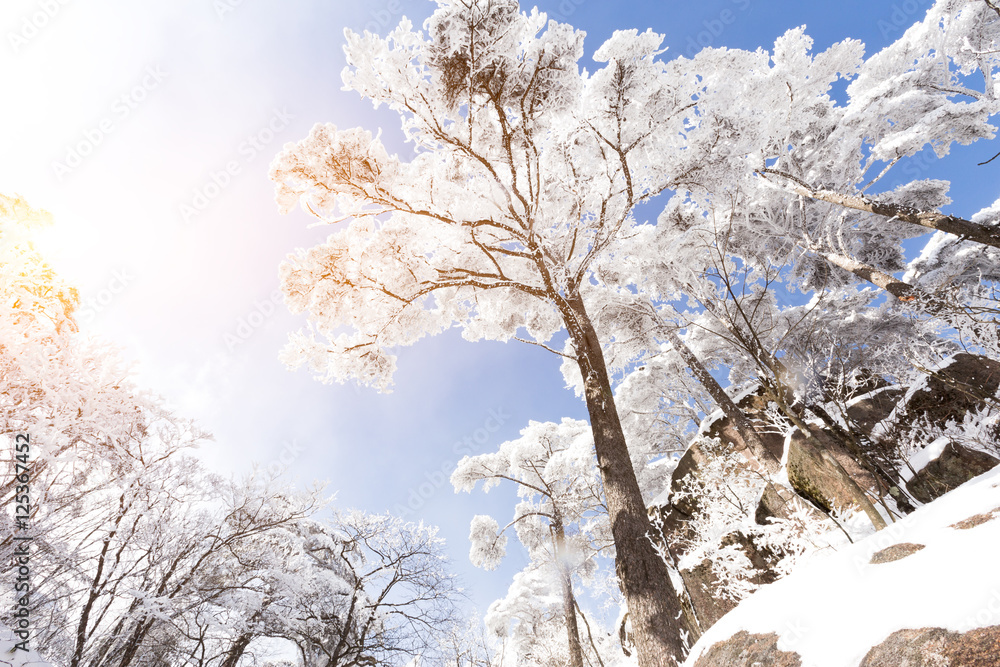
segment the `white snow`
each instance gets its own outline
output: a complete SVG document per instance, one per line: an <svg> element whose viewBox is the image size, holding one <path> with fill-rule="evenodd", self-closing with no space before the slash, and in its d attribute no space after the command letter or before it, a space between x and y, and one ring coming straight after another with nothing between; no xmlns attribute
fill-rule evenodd
<svg viewBox="0 0 1000 667"><path fill-rule="evenodd" d="M919 471L924 468L927 464L939 457L950 442L950 439L946 437L939 437L927 446L911 455L908 460L908 465L901 466L899 472L904 481L908 482L913 476L913 471Z"/></svg>
<svg viewBox="0 0 1000 667"><path fill-rule="evenodd" d="M28 645L30 650L24 651L16 649L16 643L23 641L14 635L12 630L5 625L0 624L0 664L4 667L52 667L51 663L45 660L34 650L30 648L32 641L29 635Z"/></svg>
<svg viewBox="0 0 1000 667"><path fill-rule="evenodd" d="M938 257L941 252L955 242L956 237L937 230L926 244L917 258L910 262L901 280L906 283L915 284L920 277L920 271L929 267L933 269L941 264Z"/></svg>
<svg viewBox="0 0 1000 667"><path fill-rule="evenodd" d="M971 516L1000 508L1000 466L932 502L884 530L828 556L816 559L778 582L761 588L718 622L698 641L684 665L691 667L699 655L709 647L743 629L751 633L778 633L778 649L800 653L803 667L856 667L868 651L897 629L939 627L957 631L1000 624L1000 570L997 566L996 547L1000 542L1000 517L964 531L949 526ZM900 560L876 565L869 564L872 555L886 547L905 542L921 544L926 548Z"/></svg>
<svg viewBox="0 0 1000 667"><path fill-rule="evenodd" d="M667 486L664 490L653 499L648 505L648 507L664 507L668 505L670 501L670 496L672 490L670 486Z"/></svg>
<svg viewBox="0 0 1000 667"><path fill-rule="evenodd" d="M854 397L848 400L845 405L846 408L850 408L864 400L872 398L881 393L891 390L898 390L900 386L892 384L888 384L886 385L875 389L871 391Z"/></svg>

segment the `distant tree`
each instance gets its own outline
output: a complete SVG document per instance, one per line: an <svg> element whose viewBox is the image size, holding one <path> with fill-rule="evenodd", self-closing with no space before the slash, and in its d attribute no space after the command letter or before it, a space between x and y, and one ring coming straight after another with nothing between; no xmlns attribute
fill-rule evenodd
<svg viewBox="0 0 1000 667"><path fill-rule="evenodd" d="M50 214L33 208L21 198L0 195L0 433L5 439L21 432L31 435L33 474L40 483L53 478L47 472L70 461L110 454L131 441L133 434L143 431L148 421L156 419L158 411L148 397L129 381L121 358L108 345L78 336L74 313L79 301L77 291L59 277L32 244L33 231L51 222ZM0 449L0 463L4 464L0 487L0 498L9 502L17 484L12 463L13 445Z"/></svg>
<svg viewBox="0 0 1000 667"><path fill-rule="evenodd" d="M225 479L206 470L189 452L207 436L138 387L112 347L79 334L73 317L77 293L59 278L30 242L31 229L49 218L17 198L0 196L0 444L0 461L6 462L0 495L12 504L19 483L13 476L14 435L31 435L30 530L32 646L57 664L73 667L123 667L176 664L204 667L233 667L245 663L266 640L282 639L295 644L332 635L346 639L336 660L315 663L327 667L355 664L392 664L434 654L436 640L450 630L459 597L432 528L356 512L339 513L335 521L321 520L316 513L326 504L319 489L296 490L270 478ZM6 514L0 516L0 544L10 550L18 530ZM0 572L8 576L15 564L7 559ZM321 619L310 614L316 603L325 615ZM11 608L0 619L10 625Z"/></svg>
<svg viewBox="0 0 1000 667"><path fill-rule="evenodd" d="M417 660L430 662L442 655L457 628L460 595L453 576L447 571L443 542L432 527L405 522L392 516L339 511L331 522L312 522L303 533L303 554L307 565L299 575L305 579L305 594L291 604L288 638L298 644L304 667L348 667L354 665L401 665Z"/></svg>
<svg viewBox="0 0 1000 667"><path fill-rule="evenodd" d="M594 569L597 556L611 541L594 457L591 431L586 422L564 419L561 424L531 422L521 433L521 438L503 443L497 452L462 458L450 478L457 491L470 491L481 481L485 491L502 482L515 483L521 501L515 509L514 517L502 530L494 519L486 516L474 517L471 529L471 557L475 565L489 569L495 568L503 557L507 528L514 528L520 541L528 551L536 578L543 576L546 570L554 570L562 603L562 620L566 629L569 663L573 667L584 667L584 651L578 619L578 605L573 589L573 574Z"/></svg>

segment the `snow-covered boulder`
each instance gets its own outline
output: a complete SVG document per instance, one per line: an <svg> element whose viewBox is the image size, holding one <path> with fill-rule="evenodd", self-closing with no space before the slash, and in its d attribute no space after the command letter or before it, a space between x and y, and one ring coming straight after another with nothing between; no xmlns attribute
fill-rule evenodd
<svg viewBox="0 0 1000 667"><path fill-rule="evenodd" d="M996 667L1000 662L1000 625L961 633L950 632L941 628L929 628L898 630L868 653L858 667L938 667L942 666L957 667Z"/></svg>
<svg viewBox="0 0 1000 667"><path fill-rule="evenodd" d="M917 471L906 483L907 490L920 502L927 503L971 479L992 469L1000 463L996 458L984 452L972 450L957 443L950 442L945 444L939 455Z"/></svg>
<svg viewBox="0 0 1000 667"><path fill-rule="evenodd" d="M727 640L714 645L695 663L695 667L735 667L744 665L758 667L802 667L801 659L796 653L782 651L777 648L778 636L773 633L765 635L756 634L752 635L744 631L740 631Z"/></svg>
<svg viewBox="0 0 1000 667"><path fill-rule="evenodd" d="M802 667L858 667L874 648L883 644L897 631L939 628L969 637L954 645L973 652L972 641L988 641L989 633L968 633L972 630L1000 625L1000 568L996 568L996 545L1000 543L1000 466L933 501L883 530L844 548L815 558L781 580L759 589L711 627L692 648L685 667L708 667L715 664L737 667L741 662L717 663L702 661L717 644L746 642L740 631L752 637L775 635L774 650L800 657ZM903 542L925 547L896 560L872 563L873 555ZM905 663L868 661L869 666ZM971 665L1000 664L1000 657L994 663L972 661Z"/></svg>

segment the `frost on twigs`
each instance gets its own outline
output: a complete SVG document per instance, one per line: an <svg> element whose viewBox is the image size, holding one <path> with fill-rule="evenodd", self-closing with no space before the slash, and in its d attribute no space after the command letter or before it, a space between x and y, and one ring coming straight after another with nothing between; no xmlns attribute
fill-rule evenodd
<svg viewBox="0 0 1000 667"><path fill-rule="evenodd" d="M787 575L806 558L831 544L830 530L836 530L830 522L821 521L800 502L787 518L771 518L767 526L758 525L755 515L759 500L769 478L749 466L746 460L726 442L702 439L699 446L707 456L696 474L685 476L679 490L672 495L671 503L688 501L695 510L689 522L690 536L677 545L684 551L678 565L682 569L694 569L708 559L717 587L714 594L736 601L746 598L764 582ZM766 560L766 569L754 563L748 555L748 548Z"/></svg>
<svg viewBox="0 0 1000 667"><path fill-rule="evenodd" d="M312 129L308 137L297 144L287 144L271 165L269 176L276 184L276 199L281 213L288 213L299 203L315 212L335 212L345 216L364 214L371 198L378 194L380 183L392 181L398 161L390 158L379 140L360 128L339 131L333 123L316 124Z"/></svg>
<svg viewBox="0 0 1000 667"><path fill-rule="evenodd" d="M498 567L506 552L506 545L507 539L506 535L500 534L498 522L491 517L484 515L477 515L472 519L469 538L471 543L470 556L471 562L477 567L481 567L488 570L492 570Z"/></svg>
<svg viewBox="0 0 1000 667"><path fill-rule="evenodd" d="M631 210L671 186L678 167L660 157L677 149L697 82L658 60L662 35L617 33L599 53L604 65L590 75L580 71L584 33L508 2L440 3L419 33L405 20L386 37L347 31L345 87L397 112L414 153L407 160L390 154L372 132L318 123L304 140L286 146L270 168L279 208L287 213L297 204L337 229L324 243L287 259L281 270L282 285L292 312L308 312L310 328L293 339L284 357L289 365L308 365L323 381L354 379L384 389L390 385L393 366L376 351L407 345L456 325L467 340L525 340L545 346L566 324L568 296L592 301L608 290L608 300L642 278L640 265L618 266L632 246L613 251L618 242L639 246ZM647 243L644 252L653 257L660 249Z"/></svg>

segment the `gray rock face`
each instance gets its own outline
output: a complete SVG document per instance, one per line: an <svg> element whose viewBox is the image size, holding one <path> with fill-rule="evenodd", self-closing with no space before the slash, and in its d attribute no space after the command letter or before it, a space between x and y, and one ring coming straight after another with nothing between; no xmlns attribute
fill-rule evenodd
<svg viewBox="0 0 1000 667"><path fill-rule="evenodd" d="M720 584L712 570L711 561L706 559L693 568L680 571L700 627L704 632L736 606L736 602L723 595ZM775 581L777 577L774 571L774 567L779 559L779 555L757 545L754 540L738 531L725 535L721 542L722 546L737 545L746 556L757 573L748 579L751 583L761 586Z"/></svg>
<svg viewBox="0 0 1000 667"><path fill-rule="evenodd" d="M679 571L684 582L685 588L690 598L692 607L697 619L698 626L702 632L708 629L727 613L736 607L737 603L717 594L719 586L711 566L711 561L705 560L696 567Z"/></svg>
<svg viewBox="0 0 1000 667"><path fill-rule="evenodd" d="M745 631L741 631L724 641L716 643L695 662L695 667L801 667L802 663L801 657L796 653L777 650L778 634L750 634Z"/></svg>
<svg viewBox="0 0 1000 667"><path fill-rule="evenodd" d="M824 430L810 425L810 437L797 430L791 435L787 463L787 472L790 483L797 493L827 513L833 508L857 507L861 489L857 487L870 488L876 484L873 476L851 457L844 446Z"/></svg>
<svg viewBox="0 0 1000 667"><path fill-rule="evenodd" d="M972 450L956 443L950 443L939 456L922 469L905 485L913 497L922 502L927 503L956 488L967 481L990 470L1000 462L992 456L983 452Z"/></svg>
<svg viewBox="0 0 1000 667"><path fill-rule="evenodd" d="M1000 362L967 353L956 354L948 366L928 376L925 386L910 397L900 421L909 428L928 420L931 424L942 426L949 420L961 421L966 412L982 407L987 399L996 396L1000 383Z"/></svg>
<svg viewBox="0 0 1000 667"><path fill-rule="evenodd" d="M795 512L804 508L816 518L821 518L821 513L800 497L791 489L785 486L768 482L757 507L755 514L755 522L760 525L768 525L771 518L788 519Z"/></svg>
<svg viewBox="0 0 1000 667"><path fill-rule="evenodd" d="M768 403L760 396L759 391L743 397L737 404L757 430L758 435L769 453L777 460L781 460L784 449L784 436L768 426L768 421L763 416ZM736 451L743 452L747 447L741 435L728 417L722 416L710 425L706 434L710 438L718 438L733 445Z"/></svg>
<svg viewBox="0 0 1000 667"><path fill-rule="evenodd" d="M868 652L858 667L1000 667L1000 625L974 630L961 634L938 628L904 629L895 632Z"/></svg>
<svg viewBox="0 0 1000 667"><path fill-rule="evenodd" d="M899 401L906 393L904 388L891 388L859 400L847 409L847 417L863 433L870 434L876 425L890 415Z"/></svg>
<svg viewBox="0 0 1000 667"><path fill-rule="evenodd" d="M693 516L699 509L694 498L678 498L676 494L682 490L685 480L689 477L697 477L701 466L707 459L700 446L695 442L688 449L681 458L673 472L671 482L671 506L686 516Z"/></svg>

